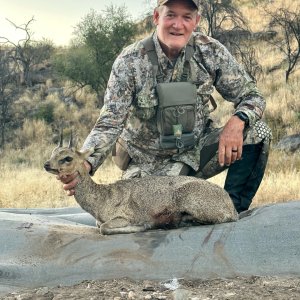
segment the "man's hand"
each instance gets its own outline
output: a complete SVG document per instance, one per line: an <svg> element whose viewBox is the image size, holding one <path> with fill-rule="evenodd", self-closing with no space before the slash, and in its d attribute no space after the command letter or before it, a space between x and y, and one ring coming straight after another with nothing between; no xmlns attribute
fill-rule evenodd
<svg viewBox="0 0 300 300"><path fill-rule="evenodd" d="M75 190L77 183L78 185L79 180L78 176L79 176L78 172L76 172L70 175L58 175L57 178L59 180L63 183L63 188L68 196L72 196L75 194ZM85 166L88 172L88 174L91 170L91 165L86 161L84 162Z"/></svg>
<svg viewBox="0 0 300 300"><path fill-rule="evenodd" d="M218 152L218 157L220 166L224 166L224 165L228 166L233 163L237 160L241 159L242 154L243 140L243 132L245 123L236 116L232 116L229 120L224 127L222 132L220 136Z"/></svg>

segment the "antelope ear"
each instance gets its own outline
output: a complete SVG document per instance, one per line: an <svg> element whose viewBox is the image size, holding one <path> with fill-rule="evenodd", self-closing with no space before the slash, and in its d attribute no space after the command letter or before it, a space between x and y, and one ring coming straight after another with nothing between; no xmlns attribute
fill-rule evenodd
<svg viewBox="0 0 300 300"><path fill-rule="evenodd" d="M94 154L94 147L91 148L83 151L76 150L76 153L83 159L87 159L93 152Z"/></svg>

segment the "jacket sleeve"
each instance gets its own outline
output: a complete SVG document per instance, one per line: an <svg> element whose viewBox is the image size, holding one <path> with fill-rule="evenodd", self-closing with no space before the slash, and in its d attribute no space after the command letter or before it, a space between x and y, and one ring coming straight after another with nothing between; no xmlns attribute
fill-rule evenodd
<svg viewBox="0 0 300 300"><path fill-rule="evenodd" d="M214 84L217 90L222 96L225 99L234 103L236 110L235 112L240 111L245 113L248 117L250 126L254 125L257 120L261 119L266 105L265 100L258 90L254 81L244 70L235 59L223 45L216 40L215 57L216 57L215 80Z"/></svg>
<svg viewBox="0 0 300 300"><path fill-rule="evenodd" d="M94 147L94 153L86 160L92 165L91 175L93 175L97 169L103 162L110 152L113 146L123 130L128 114L129 108L132 102L133 97L134 83L129 72L131 69L125 59L121 54L116 60L113 65L104 98L104 104L100 112L100 114L93 128L83 144L83 150Z"/></svg>

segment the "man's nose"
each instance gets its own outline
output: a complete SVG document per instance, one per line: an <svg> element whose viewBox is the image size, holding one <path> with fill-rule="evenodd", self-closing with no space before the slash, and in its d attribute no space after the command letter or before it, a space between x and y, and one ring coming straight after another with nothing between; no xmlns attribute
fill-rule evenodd
<svg viewBox="0 0 300 300"><path fill-rule="evenodd" d="M174 21L173 26L174 28L179 29L183 28L183 22L182 18L176 18Z"/></svg>

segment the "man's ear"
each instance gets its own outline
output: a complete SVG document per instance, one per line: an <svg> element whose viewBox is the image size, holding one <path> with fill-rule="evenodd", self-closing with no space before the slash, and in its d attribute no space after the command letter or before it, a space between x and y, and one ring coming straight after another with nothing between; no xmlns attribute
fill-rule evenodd
<svg viewBox="0 0 300 300"><path fill-rule="evenodd" d="M196 19L196 23L195 30L199 24L200 20L201 20L201 16L198 14L197 13Z"/></svg>
<svg viewBox="0 0 300 300"><path fill-rule="evenodd" d="M157 8L154 9L153 18L153 23L156 25L158 25L159 15L160 17L159 12Z"/></svg>

